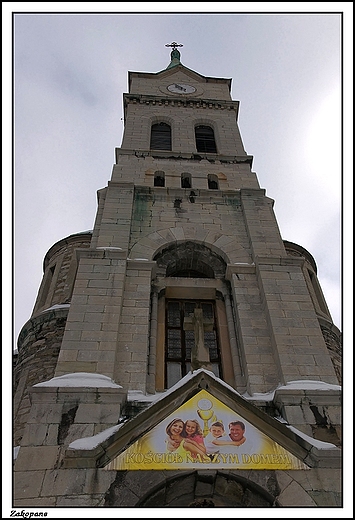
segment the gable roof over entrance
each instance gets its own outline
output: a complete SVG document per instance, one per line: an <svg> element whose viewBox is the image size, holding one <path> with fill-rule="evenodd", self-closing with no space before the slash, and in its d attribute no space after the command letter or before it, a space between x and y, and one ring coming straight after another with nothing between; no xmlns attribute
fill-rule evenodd
<svg viewBox="0 0 355 520"><path fill-rule="evenodd" d="M153 446L155 441L161 438L162 432L166 432L166 427L173 417L184 414L186 419L192 417L191 412L196 412L204 429L205 436L212 422L219 419L223 416L226 433L228 433L228 421L241 420L253 434L268 443L273 451L262 449L260 453L253 453L262 457L252 459L240 456L233 459L224 457L214 458L221 468L231 468L230 464L237 459L238 469L253 469L256 463L258 469L271 469L275 463L274 469L308 469L308 467L340 467L340 450L331 444L315 441L289 427L262 411L232 388L208 371L201 369L189 374L173 387L165 392L148 407L133 418L109 429L91 438L91 443L86 439L79 439L71 443L65 454L64 467L74 467L79 468L98 467L110 469L178 469L187 467L176 465L169 468L169 461L178 459L167 459L168 467L140 464L144 459L131 456L130 460L136 462L131 467L113 463L125 453L136 453L146 441L146 453L159 452ZM194 461L194 467L199 464L206 469L210 469L209 461L200 459ZM213 406L213 413L204 414L205 405L209 403ZM264 457L272 454L285 455L287 459ZM289 461L284 466L279 464L280 460Z"/></svg>

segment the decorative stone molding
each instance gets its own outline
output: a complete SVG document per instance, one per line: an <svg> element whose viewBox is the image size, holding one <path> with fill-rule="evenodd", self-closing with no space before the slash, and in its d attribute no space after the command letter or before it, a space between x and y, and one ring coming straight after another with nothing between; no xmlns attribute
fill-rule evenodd
<svg viewBox="0 0 355 520"><path fill-rule="evenodd" d="M170 98L135 94L124 94L124 101L125 107L129 104L143 104L155 106L155 105L162 106L183 107L222 110L232 110L238 112L239 106L239 101L206 100L202 99L186 98L182 99L177 97L168 97Z"/></svg>

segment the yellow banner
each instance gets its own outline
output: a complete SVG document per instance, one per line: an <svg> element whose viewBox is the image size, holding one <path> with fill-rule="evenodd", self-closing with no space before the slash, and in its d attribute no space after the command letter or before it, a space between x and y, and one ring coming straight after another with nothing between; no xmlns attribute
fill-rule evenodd
<svg viewBox="0 0 355 520"><path fill-rule="evenodd" d="M134 443L104 468L108 470L136 470L217 469L309 469L305 464L206 391L201 391Z"/></svg>

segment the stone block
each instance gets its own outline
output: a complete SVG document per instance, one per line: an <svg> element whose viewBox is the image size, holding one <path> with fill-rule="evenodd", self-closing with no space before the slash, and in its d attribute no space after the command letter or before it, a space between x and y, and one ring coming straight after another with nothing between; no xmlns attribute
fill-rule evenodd
<svg viewBox="0 0 355 520"><path fill-rule="evenodd" d="M228 480L217 475L215 486L215 492L224 497L229 498L229 497L236 501L242 502L243 497L244 493L244 487L239 482L232 480L228 481Z"/></svg>
<svg viewBox="0 0 355 520"><path fill-rule="evenodd" d="M44 445L53 445L51 446L57 445L58 439L58 431L59 425L57 424L50 424L49 423L46 437L44 441Z"/></svg>
<svg viewBox="0 0 355 520"><path fill-rule="evenodd" d="M104 497L100 496L86 495L82 495L78 496L61 496L57 498L56 503L56 507L70 508L79 507L83 508L88 507L95 507L104 506ZM74 512L72 516L75 516Z"/></svg>
<svg viewBox="0 0 355 520"><path fill-rule="evenodd" d="M65 349L67 350L60 350L58 358L59 363L60 362L71 362L76 361L77 357L77 350L71 350Z"/></svg>
<svg viewBox="0 0 355 520"><path fill-rule="evenodd" d="M338 406L327 406L327 408L326 412L329 418L329 420L330 424L334 425L338 425L342 424L342 411L340 405Z"/></svg>
<svg viewBox="0 0 355 520"><path fill-rule="evenodd" d="M38 508L55 507L56 505L56 498L54 497L45 497L43 498L39 497L35 497L37 498L19 499L15 499L13 503L14 507L22 508L29 507L33 508L37 507Z"/></svg>
<svg viewBox="0 0 355 520"><path fill-rule="evenodd" d="M310 489L319 490L329 491L333 491L337 493L341 493L342 489L342 470L333 468L314 468L312 472L308 472L309 476L308 477L310 484Z"/></svg>
<svg viewBox="0 0 355 520"><path fill-rule="evenodd" d="M69 429L68 433L64 440L65 444L68 445L75 440L87 437L89 437L93 436L94 432L94 425L92 424L79 424L73 423L69 428Z"/></svg>
<svg viewBox="0 0 355 520"><path fill-rule="evenodd" d="M83 362L76 361L74 362L58 362L56 372L56 376L63 375L69 372L71 373L78 372L97 373L95 372L104 373L97 370L97 366L96 362L88 362L90 361Z"/></svg>
<svg viewBox="0 0 355 520"><path fill-rule="evenodd" d="M155 488L161 485L166 481L166 477L162 471L145 471L144 470L137 472L128 472L125 477L124 483L135 495L139 496L143 496L150 491Z"/></svg>
<svg viewBox="0 0 355 520"><path fill-rule="evenodd" d="M22 446L18 454L15 464L15 471L36 471L54 467L56 462L58 459L60 450L60 446Z"/></svg>
<svg viewBox="0 0 355 520"><path fill-rule="evenodd" d="M287 472L283 471L276 471L275 474L278 484L280 492L280 493L288 486L289 486L293 479L292 478Z"/></svg>
<svg viewBox="0 0 355 520"><path fill-rule="evenodd" d="M311 410L308 404L302 404L302 408L305 422L306 423L310 425L314 425L316 422L314 414Z"/></svg>
<svg viewBox="0 0 355 520"><path fill-rule="evenodd" d="M75 423L112 423L117 424L120 416L120 405L115 403L111 404L103 404L79 404L79 407L75 417Z"/></svg>
<svg viewBox="0 0 355 520"><path fill-rule="evenodd" d="M113 367L112 363L110 363L99 361L97 364L97 372L101 374L106 375L111 378L113 378Z"/></svg>
<svg viewBox="0 0 355 520"><path fill-rule="evenodd" d="M57 404L51 403L49 406L47 401L39 402L33 403L28 421L30 423L36 423L34 424L43 423L59 423L61 419L63 405L58 403ZM45 398L49 395L55 395L55 392L51 391L52 392L42 392L41 388L41 392L37 392L36 399L43 397Z"/></svg>
<svg viewBox="0 0 355 520"><path fill-rule="evenodd" d="M340 502L340 494L338 493L323 491L315 491L313 490L309 492L309 493L319 508L320 507L338 507L341 505Z"/></svg>
<svg viewBox="0 0 355 520"><path fill-rule="evenodd" d="M293 425L298 424L302 424L305 422L303 412L301 408L297 406L283 406L282 410L282 414L285 419L291 424Z"/></svg>
<svg viewBox="0 0 355 520"><path fill-rule="evenodd" d="M109 489L113 481L115 480L116 474L114 471L106 471L102 469L91 469L87 468L85 471L85 478L84 493L90 495L97 495L101 494L104 496Z"/></svg>
<svg viewBox="0 0 355 520"><path fill-rule="evenodd" d="M212 495L213 493L213 485L210 483L206 482L202 482L198 480L196 483L195 492L195 496L198 497L207 497Z"/></svg>
<svg viewBox="0 0 355 520"><path fill-rule="evenodd" d="M124 483L116 486L112 484L105 503L106 507L114 506L115 507L134 507L137 502L137 495L131 490L129 486Z"/></svg>
<svg viewBox="0 0 355 520"><path fill-rule="evenodd" d="M100 349L98 359L99 364L103 363L103 364L107 365L111 364L112 367L115 361L115 351L111 350L106 351L102 350L102 352Z"/></svg>
<svg viewBox="0 0 355 520"><path fill-rule="evenodd" d="M305 491L302 486L293 480L280 494L278 498L278 503L283 507L316 507L317 505L311 496Z"/></svg>
<svg viewBox="0 0 355 520"><path fill-rule="evenodd" d="M28 471L15 471L13 475L14 493L14 506L17 507L17 500L20 500L27 503L27 499L39 500L38 499L45 474L45 471Z"/></svg>
<svg viewBox="0 0 355 520"><path fill-rule="evenodd" d="M22 439L21 446L35 446L33 445L39 446L46 443L45 442L47 434L48 425L44 423L28 423L26 427L25 426L25 431Z"/></svg>
<svg viewBox="0 0 355 520"><path fill-rule="evenodd" d="M41 496L56 496L79 495L83 494L84 490L87 470L83 469L57 469L55 470L47 470L45 474L42 489Z"/></svg>

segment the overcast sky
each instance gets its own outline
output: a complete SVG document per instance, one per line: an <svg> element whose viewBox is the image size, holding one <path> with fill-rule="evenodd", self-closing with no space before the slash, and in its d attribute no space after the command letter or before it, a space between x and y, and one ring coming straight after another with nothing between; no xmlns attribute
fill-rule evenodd
<svg viewBox="0 0 355 520"><path fill-rule="evenodd" d="M351 293L345 309L352 317L352 169L341 169L341 87L345 95L344 117L347 122L352 113L352 23L352 2L280 2L276 3L206 2L201 5L208 10L218 7L219 13L200 13L201 3L127 2L3 2L3 70L5 78L4 117L5 166L3 176L3 245L3 312L8 310L13 300L14 341L31 315L42 277L43 257L54 243L72 234L93 228L97 205L96 191L106 186L111 177L115 148L121 145L123 128L122 94L128 91L128 71L160 72L170 63L170 50L164 45L173 41L183 44L180 59L184 65L205 76L232 78L232 99L240 101L239 125L246 152L254 157L253 168L268 196L275 200L274 209L283 239L303 245L313 256L318 266L318 276L335 324L341 329L341 236L345 236L343 260L351 267L346 272L344 294ZM345 82L341 77L341 11L345 11L345 75ZM345 167L352 144L351 132L345 132ZM350 218L340 219L345 200L350 210ZM322 509L321 517L334 517L334 511ZM97 511L85 510L85 517L97 517ZM10 255L12 245L14 254L12 268ZM12 10L16 13L12 31ZM37 14L44 9L53 13ZM14 162L10 155L14 145ZM85 9L96 13L82 14Z"/></svg>
<svg viewBox="0 0 355 520"><path fill-rule="evenodd" d="M92 229L97 209L96 191L106 186L111 176L115 148L120 147L123 129L122 94L128 91L128 71L160 72L170 63L170 50L165 44L175 41L182 44L181 63L205 76L232 78L232 99L240 101L239 125L246 152L254 157L253 168L268 196L275 200L274 209L283 239L302 245L314 256L318 269L318 276L334 322L341 329L341 17L335 8L333 13L225 13L86 13L19 13L14 16L13 70L14 74L14 253L14 294L15 342L22 327L31 315L42 277L44 255L53 244L68 235Z"/></svg>

